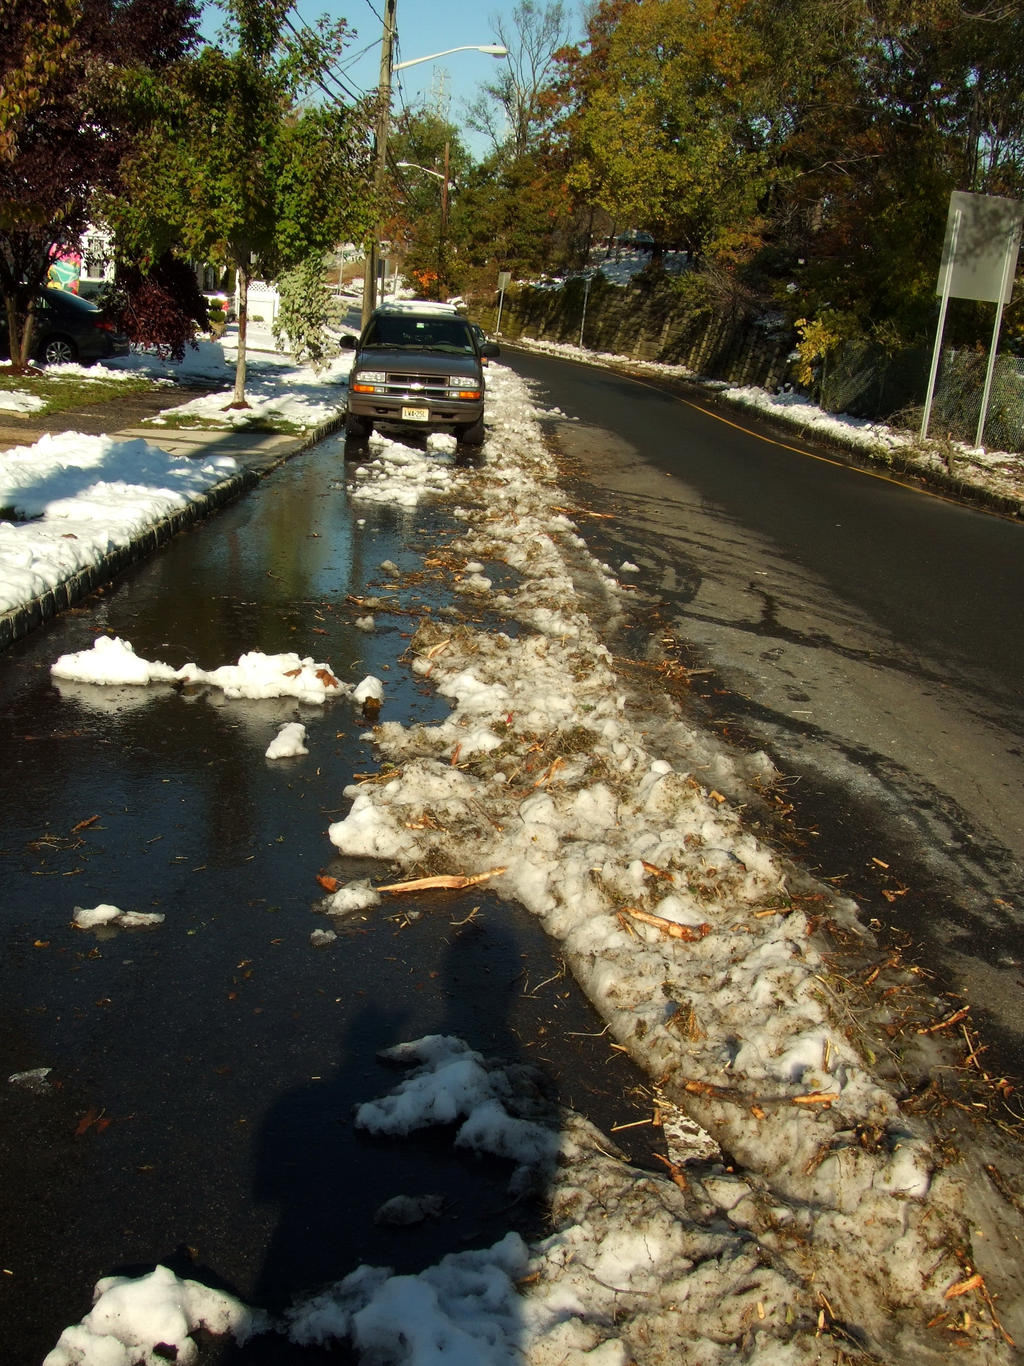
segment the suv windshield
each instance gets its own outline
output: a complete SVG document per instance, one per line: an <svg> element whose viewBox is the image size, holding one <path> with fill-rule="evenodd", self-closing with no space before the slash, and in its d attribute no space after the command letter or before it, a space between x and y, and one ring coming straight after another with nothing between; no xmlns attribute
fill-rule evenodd
<svg viewBox="0 0 1024 1366"><path fill-rule="evenodd" d="M432 318L381 315L372 320L363 343L364 348L409 348L423 350L434 350L465 355L475 355L474 342L467 324L459 319L443 317Z"/></svg>

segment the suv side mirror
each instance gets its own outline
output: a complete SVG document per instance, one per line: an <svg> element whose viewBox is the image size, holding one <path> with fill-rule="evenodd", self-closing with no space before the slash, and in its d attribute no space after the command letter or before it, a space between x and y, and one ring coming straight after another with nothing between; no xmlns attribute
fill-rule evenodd
<svg viewBox="0 0 1024 1366"><path fill-rule="evenodd" d="M480 353L482 357L497 358L500 354L500 347L495 341L487 341L480 346Z"/></svg>
<svg viewBox="0 0 1024 1366"><path fill-rule="evenodd" d="M351 334L345 334L340 340L340 350L356 350L358 343L358 338Z"/></svg>

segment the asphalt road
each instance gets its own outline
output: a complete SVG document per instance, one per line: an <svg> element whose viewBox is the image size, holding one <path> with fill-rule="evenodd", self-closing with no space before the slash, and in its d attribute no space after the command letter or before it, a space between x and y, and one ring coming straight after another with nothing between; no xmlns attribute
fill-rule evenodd
<svg viewBox="0 0 1024 1366"><path fill-rule="evenodd" d="M661 633L667 623L685 644L690 665L715 669L694 686L693 707L732 738L766 748L785 777L805 857L859 901L863 914L937 975L939 986L965 995L988 1044L985 1067L1024 1076L1021 922L1024 905L1024 723L1020 569L1024 553L1024 527L848 465L841 456L763 423L699 391L506 348L503 360L536 384L538 399L551 407L549 434L569 461L579 505L606 514L580 523L593 548L636 591L637 629Z"/></svg>

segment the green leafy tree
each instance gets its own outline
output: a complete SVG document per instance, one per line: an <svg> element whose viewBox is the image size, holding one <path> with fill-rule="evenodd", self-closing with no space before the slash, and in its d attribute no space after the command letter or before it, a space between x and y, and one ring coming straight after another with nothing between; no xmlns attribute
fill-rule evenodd
<svg viewBox="0 0 1024 1366"><path fill-rule="evenodd" d="M274 336L279 346L287 346L296 360L310 364L318 373L328 362L329 336L328 327L331 297L326 285L323 255L316 254L281 273L278 280L280 306L273 325Z"/></svg>
<svg viewBox="0 0 1024 1366"><path fill-rule="evenodd" d="M507 269L518 275L544 273L566 257L571 233L570 206L560 168L545 156L507 157L499 153L475 169L467 178L453 210L451 232L458 245L465 275L487 273L491 289L498 270Z"/></svg>
<svg viewBox="0 0 1024 1366"><path fill-rule="evenodd" d="M129 195L109 208L123 248L150 258L171 246L236 271L239 288L239 349L232 406L246 407L245 390L248 287L253 278L271 278L327 251L340 240L361 238L371 217L366 110L309 102L340 54L348 34L345 25L323 22L314 30L291 28L291 0L229 0L231 52L213 46L173 69L156 97L164 114L129 167Z"/></svg>
<svg viewBox="0 0 1024 1366"><path fill-rule="evenodd" d="M458 288L458 265L449 223L463 183L472 166L472 159L461 141L459 128L437 109L419 107L405 110L394 123L389 139L390 213L384 218L384 236L391 241L403 263L404 271L426 295L444 299Z"/></svg>
<svg viewBox="0 0 1024 1366"><path fill-rule="evenodd" d="M755 226L768 172L762 141L766 122L762 94L765 49L743 21L746 5L722 0L680 0L622 5L614 2L599 5L591 17L589 53L574 57L576 104L568 127L574 153L568 181L576 196L597 203L616 224L649 231L657 241L673 240L685 246L693 256L702 257L734 246L737 233Z"/></svg>

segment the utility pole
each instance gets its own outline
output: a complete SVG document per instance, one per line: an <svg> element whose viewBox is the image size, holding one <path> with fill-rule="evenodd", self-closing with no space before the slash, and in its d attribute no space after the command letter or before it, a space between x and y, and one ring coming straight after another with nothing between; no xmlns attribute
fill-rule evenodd
<svg viewBox="0 0 1024 1366"><path fill-rule="evenodd" d="M441 183L440 220L438 262L438 293L446 298L448 293L445 260L445 247L449 208L449 187L450 145L447 138L444 145L443 168L443 177Z"/></svg>
<svg viewBox="0 0 1024 1366"><path fill-rule="evenodd" d="M377 217L365 264L362 309L362 325L365 326L376 304L376 280L380 255L380 238L381 230L380 211L387 169L387 151L390 127L391 93L397 0L385 0L378 95L379 105L375 138L375 156L374 194L377 206Z"/></svg>

